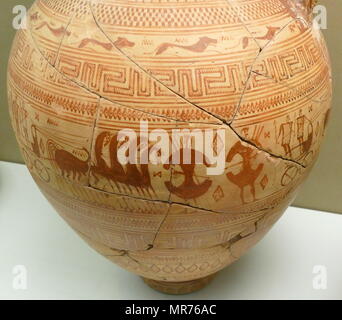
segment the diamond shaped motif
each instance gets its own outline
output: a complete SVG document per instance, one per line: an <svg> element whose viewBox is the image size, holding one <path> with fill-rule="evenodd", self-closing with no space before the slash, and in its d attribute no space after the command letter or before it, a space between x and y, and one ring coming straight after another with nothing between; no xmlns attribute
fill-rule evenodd
<svg viewBox="0 0 342 320"><path fill-rule="evenodd" d="M171 267L167 266L166 265L163 269L163 271L167 273L171 273L173 270Z"/></svg>
<svg viewBox="0 0 342 320"><path fill-rule="evenodd" d="M188 269L189 272L193 272L197 270L198 268L199 267L195 264L190 267Z"/></svg>
<svg viewBox="0 0 342 320"><path fill-rule="evenodd" d="M220 201L223 197L224 199L224 193L222 188L220 187L222 186L218 186L214 193L213 192L213 197L216 202Z"/></svg>
<svg viewBox="0 0 342 320"><path fill-rule="evenodd" d="M179 273L182 273L186 270L181 263L180 266L179 264L175 270Z"/></svg>
<svg viewBox="0 0 342 320"><path fill-rule="evenodd" d="M158 273L160 270L160 268L155 265L154 264L151 268L152 271L156 273Z"/></svg>

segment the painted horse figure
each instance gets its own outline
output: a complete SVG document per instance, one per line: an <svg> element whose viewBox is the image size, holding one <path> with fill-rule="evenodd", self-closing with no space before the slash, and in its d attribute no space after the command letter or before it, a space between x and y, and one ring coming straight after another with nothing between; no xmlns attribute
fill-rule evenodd
<svg viewBox="0 0 342 320"><path fill-rule="evenodd" d="M257 168L255 169L252 168L252 156L254 151L250 148L242 145L242 144L239 140L232 148L228 154L226 160L227 162L231 162L235 156L240 155L242 158L242 168L240 172L234 175L232 172L227 173L227 177L229 180L240 188L240 196L243 204L247 203L246 202L244 196L244 187L250 186L254 201L256 200L255 189L255 181L259 176L264 167L264 164L259 164Z"/></svg>
<svg viewBox="0 0 342 320"><path fill-rule="evenodd" d="M100 180L95 176L97 174L106 178L110 181L114 182L119 191L121 192L120 184L122 184L129 188L133 187L140 193L146 193L150 194L150 190L153 191L148 166L148 164L141 164L139 169L137 164L133 164L129 163L124 166L119 162L118 157L119 141L118 143L117 134L111 136L110 132L103 132L97 136L95 144L95 154L96 164L92 165L91 170L97 182ZM103 148L107 146L109 142L109 153L110 167L103 158ZM139 145L139 141L137 141L137 145Z"/></svg>
<svg viewBox="0 0 342 320"><path fill-rule="evenodd" d="M48 144L48 148L50 156L56 164L61 171L61 175L70 178L71 173L74 180L80 181L82 175L85 176L88 174L89 168L90 154L88 150L84 148L81 149L88 154L87 160L82 160L77 157L68 151L65 150L53 141L49 139Z"/></svg>

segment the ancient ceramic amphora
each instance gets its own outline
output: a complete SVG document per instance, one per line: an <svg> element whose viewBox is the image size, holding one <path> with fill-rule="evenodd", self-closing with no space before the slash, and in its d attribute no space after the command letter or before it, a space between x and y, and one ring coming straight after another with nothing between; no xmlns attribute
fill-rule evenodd
<svg viewBox="0 0 342 320"><path fill-rule="evenodd" d="M329 115L331 96L331 70L325 42L312 18L313 1L267 0L150 0L146 1L106 0L37 0L28 13L27 27L17 32L10 57L8 72L8 95L13 126L26 164L38 186L60 215L90 246L118 265L143 277L148 285L163 292L177 294L192 292L206 285L215 273L234 262L262 238L292 202L300 186L310 171L317 157ZM191 161L185 161L184 150L190 150ZM211 157L203 145L212 147ZM177 139L177 133L184 135Z"/></svg>

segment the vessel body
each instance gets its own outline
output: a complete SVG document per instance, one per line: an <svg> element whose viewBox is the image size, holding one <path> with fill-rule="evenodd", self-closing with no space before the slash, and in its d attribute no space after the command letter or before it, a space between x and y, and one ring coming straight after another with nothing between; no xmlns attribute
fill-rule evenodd
<svg viewBox="0 0 342 320"><path fill-rule="evenodd" d="M316 160L328 120L331 100L331 70L326 46L320 31L313 26L309 10L299 1L277 0L196 0L134 1L112 0L93 1L77 0L37 0L29 11L27 29L18 31L11 52L8 71L8 94L12 121L18 142L27 166L42 192L68 224L95 249L118 265L147 279L159 289L168 292L168 283L172 284L171 294L198 289L197 279L206 279L238 259L264 236L291 203ZM119 151L124 142L119 139L123 131L128 129L134 134L138 154L144 149L149 156L153 150L153 134L163 132L168 138L162 142L168 145L169 156L157 164L151 161L122 164L118 159ZM191 145L191 155L203 155L204 162L179 163L171 161L175 146L182 151L184 146L175 142L175 132L198 132L207 143L212 138L218 171L210 170L216 165L206 160L205 150ZM189 284L180 288L174 283Z"/></svg>

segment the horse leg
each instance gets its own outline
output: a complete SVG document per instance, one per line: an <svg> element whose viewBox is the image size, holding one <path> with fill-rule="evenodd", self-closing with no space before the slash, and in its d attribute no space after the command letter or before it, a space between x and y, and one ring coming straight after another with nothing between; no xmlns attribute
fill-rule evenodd
<svg viewBox="0 0 342 320"><path fill-rule="evenodd" d="M243 204L245 204L244 195L244 187L241 187L240 190L240 197L242 201Z"/></svg>
<svg viewBox="0 0 342 320"><path fill-rule="evenodd" d="M93 171L92 169L91 173L92 171L92 176L93 176L95 180L95 184L97 184L99 181L99 179Z"/></svg>
<svg viewBox="0 0 342 320"><path fill-rule="evenodd" d="M249 186L251 186L251 192L253 196L253 200L255 201L256 200L255 189L254 183L253 183Z"/></svg>

